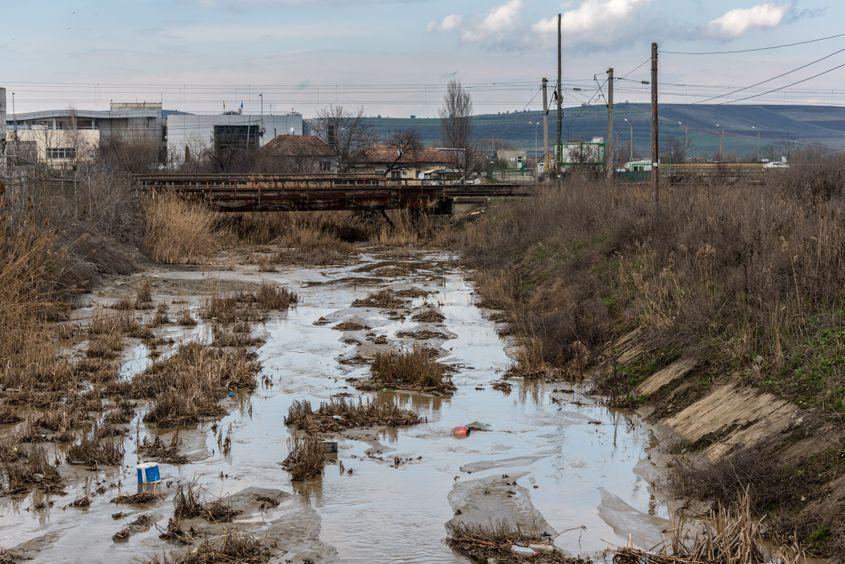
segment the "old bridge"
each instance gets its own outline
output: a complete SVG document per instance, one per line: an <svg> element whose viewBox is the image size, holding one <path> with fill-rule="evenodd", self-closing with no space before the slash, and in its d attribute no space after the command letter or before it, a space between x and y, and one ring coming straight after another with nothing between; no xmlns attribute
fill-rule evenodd
<svg viewBox="0 0 845 564"><path fill-rule="evenodd" d="M529 196L534 193L535 184L462 184L438 181L422 180L391 179L379 176L337 175L204 174L157 174L136 176L135 181L143 191L169 192L206 201L219 211L241 212L410 209L442 214L451 213L456 202L471 202L489 198Z"/></svg>

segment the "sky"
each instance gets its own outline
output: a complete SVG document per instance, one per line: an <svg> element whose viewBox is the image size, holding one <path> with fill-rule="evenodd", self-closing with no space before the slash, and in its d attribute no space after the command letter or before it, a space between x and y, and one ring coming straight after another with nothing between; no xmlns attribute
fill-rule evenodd
<svg viewBox="0 0 845 564"><path fill-rule="evenodd" d="M803 41L845 32L845 2L828 0L243 0L0 0L0 17L5 32L0 36L0 86L6 86L10 112L15 91L15 112L55 108L106 109L111 101L162 101L166 108L208 114L243 107L248 112L281 112L295 110L308 117L331 103L362 110L368 115L436 117L447 80L458 78L472 92L476 114L541 109L539 86L543 75L555 83L557 13L563 13L564 100L567 106L600 100L605 88L598 89L610 66L616 69L616 102L649 101L649 64L639 66L649 57L651 41L660 43L661 103L696 102L751 85L836 53L798 72L714 101L719 103L761 93L845 64L845 37L787 48L747 53L710 55L680 55L671 52L740 50ZM825 106L845 104L845 91L838 88L845 75L845 67L788 89L736 103L806 103Z"/></svg>

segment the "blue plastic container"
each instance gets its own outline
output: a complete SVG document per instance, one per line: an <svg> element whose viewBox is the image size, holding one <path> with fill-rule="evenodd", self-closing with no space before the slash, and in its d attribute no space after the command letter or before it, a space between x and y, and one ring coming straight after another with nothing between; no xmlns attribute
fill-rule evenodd
<svg viewBox="0 0 845 564"><path fill-rule="evenodd" d="M152 462L137 464L137 476L138 484L153 484L161 482L159 464Z"/></svg>

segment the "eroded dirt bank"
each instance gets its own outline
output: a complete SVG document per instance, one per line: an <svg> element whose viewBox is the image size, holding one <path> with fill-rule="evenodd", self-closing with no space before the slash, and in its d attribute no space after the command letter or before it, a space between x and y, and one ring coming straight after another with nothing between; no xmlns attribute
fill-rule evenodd
<svg viewBox="0 0 845 564"><path fill-rule="evenodd" d="M466 562L442 541L455 526L515 526L568 554L600 558L602 550L631 541L646 548L658 544L670 513L651 491L657 473L647 454L653 438L638 416L602 406L576 386L512 379L510 388L497 385L513 362L509 344L477 304L474 292L461 269L446 255L424 251L399 254L370 249L352 264L319 268L286 267L263 273L250 253L221 257L222 268L156 268L112 280L84 300L72 318L82 326L149 282L151 307L139 314L155 336L129 337L121 354L119 379L129 382L174 355L186 342L195 341L227 350L253 350L260 365L255 392L237 388L219 403L224 412L195 424L166 429L148 420L149 402L136 400L117 434L123 453L121 464L68 464L65 449L52 442L46 443L61 472L63 492L45 493L41 487L1 498L0 543L12 558L109 562L160 557L178 559L217 546L226 539L257 540L260 548L241 553L244 560L376 562ZM298 434L283 424L293 402L308 401L314 405L340 398L384 401L418 413L424 422L398 428L352 428L322 436L338 442L338 454L329 456L321 477L295 483L281 466ZM437 394L394 390L358 391L376 353L415 346L433 348L439 362L449 367L454 393ZM265 312L246 327L208 315L209 297L234 292L257 292L263 282L285 287L297 296L291 309ZM120 499L137 493L134 467L139 460L160 460L163 480L146 498ZM198 494L200 505L192 509L174 501L179 488ZM452 428L477 423L466 439L453 436ZM138 449L158 437L164 449ZM14 433L23 423L9 423L3 432Z"/></svg>

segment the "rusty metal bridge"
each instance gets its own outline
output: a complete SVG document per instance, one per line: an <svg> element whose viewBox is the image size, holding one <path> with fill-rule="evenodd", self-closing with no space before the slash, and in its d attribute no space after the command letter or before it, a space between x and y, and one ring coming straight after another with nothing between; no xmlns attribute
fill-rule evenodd
<svg viewBox="0 0 845 564"><path fill-rule="evenodd" d="M206 201L219 211L240 212L409 209L443 214L451 213L455 202L492 198L531 196L535 190L535 184L464 184L426 180L391 179L380 176L340 175L204 174L156 174L134 176L135 181L141 190L151 192L169 192Z"/></svg>

